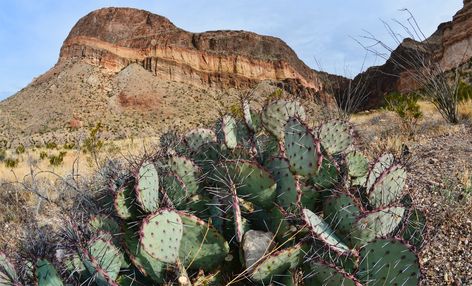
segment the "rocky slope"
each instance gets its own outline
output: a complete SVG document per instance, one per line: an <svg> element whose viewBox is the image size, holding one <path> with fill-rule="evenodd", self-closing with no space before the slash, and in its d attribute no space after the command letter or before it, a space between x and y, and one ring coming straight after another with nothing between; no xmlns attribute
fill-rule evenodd
<svg viewBox="0 0 472 286"><path fill-rule="evenodd" d="M405 39L393 52L384 65L370 68L365 72L356 77L354 81L363 81L367 88L371 92L367 101L364 106L365 109L377 107L383 103L384 95L392 91L398 90L404 92L415 90L418 86L408 70L400 67L394 63L403 62L405 67L411 67L414 61L418 56L430 59L437 64L445 71L461 68L468 78L470 61L472 57L472 0L464 0L464 7L454 15L452 21L440 24L436 32L424 41L420 42L410 39Z"/></svg>
<svg viewBox="0 0 472 286"><path fill-rule="evenodd" d="M78 21L63 44L58 62L53 68L36 79L32 83L12 97L0 103L0 134L8 138L25 137L36 134L50 134L69 133L66 129L92 125L99 121L110 129L110 136L124 137L128 134L143 135L175 125L186 124L195 125L194 116L203 114L203 121L211 120L218 112L217 108L220 102L234 102L239 95L262 84L281 87L288 92L306 98L318 97L328 102L332 101L323 91L323 83L318 73L307 67L283 41L276 38L243 31L216 31L201 33L191 33L178 28L165 18L146 11L128 8L104 8L90 13Z"/></svg>

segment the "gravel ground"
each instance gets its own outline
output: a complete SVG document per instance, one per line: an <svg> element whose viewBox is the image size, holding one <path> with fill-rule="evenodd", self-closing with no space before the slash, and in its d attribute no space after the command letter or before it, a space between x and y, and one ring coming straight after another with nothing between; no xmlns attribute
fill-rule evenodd
<svg viewBox="0 0 472 286"><path fill-rule="evenodd" d="M411 153L409 162L410 172L409 186L413 198L417 205L427 213L429 226L427 243L420 252L420 260L424 269L424 279L421 285L472 285L472 186L470 186L472 178L472 128L464 126L460 131L433 138L427 138L420 143L412 144L409 148Z"/></svg>

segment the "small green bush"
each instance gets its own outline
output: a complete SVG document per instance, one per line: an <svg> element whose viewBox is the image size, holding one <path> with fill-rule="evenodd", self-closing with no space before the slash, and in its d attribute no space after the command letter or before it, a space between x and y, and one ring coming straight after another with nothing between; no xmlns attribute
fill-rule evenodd
<svg viewBox="0 0 472 286"><path fill-rule="evenodd" d="M64 156L68 153L64 151L62 151L57 155L50 155L49 158L49 162L51 166L60 166L63 162Z"/></svg>
<svg viewBox="0 0 472 286"><path fill-rule="evenodd" d="M25 149L24 145L20 144L15 150L16 154L20 155L21 154L25 153L26 149Z"/></svg>
<svg viewBox="0 0 472 286"><path fill-rule="evenodd" d="M387 104L386 109L394 112L399 116L402 122L403 128L408 131L411 136L414 132L417 124L423 115L418 104L418 101L420 97L417 93L408 93L408 94L397 92L392 92L386 96L386 100Z"/></svg>
<svg viewBox="0 0 472 286"><path fill-rule="evenodd" d="M48 149L56 149L57 147L57 143L53 142L46 142L45 148L46 147Z"/></svg>
<svg viewBox="0 0 472 286"><path fill-rule="evenodd" d="M2 149L0 149L0 161L4 161L6 157L6 150Z"/></svg>
<svg viewBox="0 0 472 286"><path fill-rule="evenodd" d="M45 151L41 151L39 155L40 159L43 160L47 158L48 156L47 152Z"/></svg>
<svg viewBox="0 0 472 286"><path fill-rule="evenodd" d="M7 168L15 168L17 167L19 163L19 159L8 158L7 157L4 161Z"/></svg>
<svg viewBox="0 0 472 286"><path fill-rule="evenodd" d="M472 86L462 81L458 84L457 97L459 102L464 102L470 100L472 100Z"/></svg>

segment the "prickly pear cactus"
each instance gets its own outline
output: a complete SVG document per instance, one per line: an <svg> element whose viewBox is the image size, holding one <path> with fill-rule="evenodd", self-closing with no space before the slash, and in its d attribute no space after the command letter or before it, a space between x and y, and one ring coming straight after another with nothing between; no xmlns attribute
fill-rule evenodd
<svg viewBox="0 0 472 286"><path fill-rule="evenodd" d="M89 219L86 224L72 227L67 231L66 256L56 270L46 257L55 257L52 253L24 263L31 266L31 281L23 282L13 264L0 253L0 285L113 285L245 285L351 285L418 285L421 271L416 252L423 244L426 218L412 203L405 204L404 192L407 172L391 154L385 154L370 164L364 154L354 148L350 125L343 121L328 121L315 126L307 125L305 111L300 103L287 100L277 100L267 104L260 112L251 108L247 101L243 101L243 117L225 116L216 123L216 131L202 128L191 130L181 137L174 135L175 144L165 144L170 138L163 138L160 146L171 146L129 167L130 171L112 175L106 191L94 209L104 210L93 215L80 214Z"/></svg>

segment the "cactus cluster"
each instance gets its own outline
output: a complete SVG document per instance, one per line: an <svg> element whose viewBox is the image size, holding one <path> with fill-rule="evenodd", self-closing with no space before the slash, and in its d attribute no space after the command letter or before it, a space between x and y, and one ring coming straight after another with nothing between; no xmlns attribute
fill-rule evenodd
<svg viewBox="0 0 472 286"><path fill-rule="evenodd" d="M226 113L216 124L216 130L199 128L184 134L180 141L184 146L168 148L164 154L144 160L125 177L112 176L110 186L103 204L104 213L92 217L86 227L69 228L76 241L62 258L49 261L41 257L31 265L33 279L40 285L65 285L62 279L79 283L102 285L251 285L364 285L418 285L421 275L417 252L423 241L425 218L421 211L403 202L407 171L388 153L370 164L365 156L353 148L350 124L340 121L332 121L313 126L307 125L305 109L297 101L277 100L268 103L262 111L253 111L247 102L243 102L244 115L241 119ZM22 285L18 273L5 255L0 255L0 285Z"/></svg>

